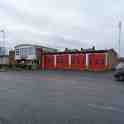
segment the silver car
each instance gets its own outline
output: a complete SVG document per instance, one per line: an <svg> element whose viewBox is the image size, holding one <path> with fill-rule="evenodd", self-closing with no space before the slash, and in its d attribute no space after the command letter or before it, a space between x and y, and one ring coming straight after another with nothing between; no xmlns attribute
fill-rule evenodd
<svg viewBox="0 0 124 124"><path fill-rule="evenodd" d="M116 70L114 74L114 78L119 81L124 81L124 63L120 63L116 66Z"/></svg>

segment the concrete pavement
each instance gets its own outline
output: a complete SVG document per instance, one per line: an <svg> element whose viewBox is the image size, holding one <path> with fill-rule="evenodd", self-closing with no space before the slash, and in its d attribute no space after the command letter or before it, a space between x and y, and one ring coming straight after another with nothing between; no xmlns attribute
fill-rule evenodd
<svg viewBox="0 0 124 124"><path fill-rule="evenodd" d="M113 72L100 73L84 72L55 71L47 71L43 72L39 71L29 72L19 72L9 71L7 72L0 72L0 123L18 124L124 124L124 116L123 118L124 110L124 82L118 82L114 80L112 76Z"/></svg>

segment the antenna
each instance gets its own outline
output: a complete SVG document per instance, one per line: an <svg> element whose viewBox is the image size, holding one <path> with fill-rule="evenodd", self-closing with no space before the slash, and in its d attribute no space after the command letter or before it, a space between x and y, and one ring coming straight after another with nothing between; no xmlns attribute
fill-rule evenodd
<svg viewBox="0 0 124 124"><path fill-rule="evenodd" d="M119 37L118 41L119 49L119 57L121 52L120 46L121 42L120 44L121 40L121 36L122 26L122 22L120 20L118 25L119 31Z"/></svg>

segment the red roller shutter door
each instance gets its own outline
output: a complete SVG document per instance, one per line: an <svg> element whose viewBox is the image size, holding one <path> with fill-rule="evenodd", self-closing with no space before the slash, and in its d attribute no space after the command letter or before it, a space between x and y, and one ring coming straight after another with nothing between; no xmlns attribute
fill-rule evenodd
<svg viewBox="0 0 124 124"><path fill-rule="evenodd" d="M55 68L54 65L54 55L45 55L44 62L45 69L54 69Z"/></svg>
<svg viewBox="0 0 124 124"><path fill-rule="evenodd" d="M93 64L94 71L104 71L106 66L106 58L105 53L98 53L94 55L94 66Z"/></svg>
<svg viewBox="0 0 124 124"><path fill-rule="evenodd" d="M86 54L80 54L80 70L85 70L86 68Z"/></svg>
<svg viewBox="0 0 124 124"><path fill-rule="evenodd" d="M105 70L106 66L106 58L105 53L93 53L89 55L89 64L88 62L89 66L89 70L97 71L101 71Z"/></svg>
<svg viewBox="0 0 124 124"><path fill-rule="evenodd" d="M84 70L86 65L86 58L84 54L72 54L71 57L71 69L74 70Z"/></svg>
<svg viewBox="0 0 124 124"><path fill-rule="evenodd" d="M59 54L61 55L56 55L56 69L68 69L69 67L69 55L67 54Z"/></svg>

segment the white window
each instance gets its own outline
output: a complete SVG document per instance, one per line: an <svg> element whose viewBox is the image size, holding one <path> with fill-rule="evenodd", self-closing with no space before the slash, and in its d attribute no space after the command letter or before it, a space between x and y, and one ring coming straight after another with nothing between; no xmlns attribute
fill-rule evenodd
<svg viewBox="0 0 124 124"><path fill-rule="evenodd" d="M26 47L22 48L16 48L15 53L16 51L16 55L25 56L31 55L35 53L34 48L32 47Z"/></svg>
<svg viewBox="0 0 124 124"><path fill-rule="evenodd" d="M28 54L28 48L20 48L21 57L22 56L27 56Z"/></svg>
<svg viewBox="0 0 124 124"><path fill-rule="evenodd" d="M21 48L21 56L24 56L24 48Z"/></svg>
<svg viewBox="0 0 124 124"><path fill-rule="evenodd" d="M29 55L31 55L35 52L33 52L33 47L29 47Z"/></svg>
<svg viewBox="0 0 124 124"><path fill-rule="evenodd" d="M19 49L16 49L16 55L19 55Z"/></svg>

